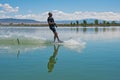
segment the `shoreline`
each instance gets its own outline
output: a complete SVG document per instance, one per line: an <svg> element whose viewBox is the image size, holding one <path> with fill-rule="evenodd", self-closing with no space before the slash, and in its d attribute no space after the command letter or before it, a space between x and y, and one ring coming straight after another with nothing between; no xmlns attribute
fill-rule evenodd
<svg viewBox="0 0 120 80"><path fill-rule="evenodd" d="M87 27L81 26L57 26L62 28L66 27L73 28L80 28L80 27L82 28L86 28L90 27L90 28L103 27L120 27L120 26L85 26ZM48 26L1 26L0 24L0 27L50 27Z"/></svg>
<svg viewBox="0 0 120 80"><path fill-rule="evenodd" d="M120 24L114 24L112 25L113 24L109 25L97 24L99 25L91 24L93 25L89 24L84 26L85 25L78 24L80 25L76 25L64 24L57 24L58 27L120 27ZM49 27L49 25L47 24L0 24L0 27Z"/></svg>

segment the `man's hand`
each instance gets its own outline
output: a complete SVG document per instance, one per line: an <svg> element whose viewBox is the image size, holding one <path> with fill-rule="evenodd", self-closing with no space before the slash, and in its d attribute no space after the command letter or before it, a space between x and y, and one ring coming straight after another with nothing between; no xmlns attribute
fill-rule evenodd
<svg viewBox="0 0 120 80"><path fill-rule="evenodd" d="M55 24L54 22L54 26L57 28L56 22Z"/></svg>

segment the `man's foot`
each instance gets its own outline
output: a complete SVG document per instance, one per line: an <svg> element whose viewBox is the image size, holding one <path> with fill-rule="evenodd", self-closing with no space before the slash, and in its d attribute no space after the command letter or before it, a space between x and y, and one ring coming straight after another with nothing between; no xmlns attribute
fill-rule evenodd
<svg viewBox="0 0 120 80"><path fill-rule="evenodd" d="M58 41L59 43L63 43L63 41L59 40Z"/></svg>

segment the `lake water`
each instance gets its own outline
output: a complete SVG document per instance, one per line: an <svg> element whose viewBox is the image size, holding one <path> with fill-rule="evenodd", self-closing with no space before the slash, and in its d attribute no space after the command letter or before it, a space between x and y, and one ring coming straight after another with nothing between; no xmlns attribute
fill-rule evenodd
<svg viewBox="0 0 120 80"><path fill-rule="evenodd" d="M5 27L0 27L0 80L120 80L120 27L108 27L102 28L104 27L96 28L95 27L89 28L79 28L75 27L71 28L66 27L62 28L57 28L58 34L59 32L60 39L64 41L64 43L53 43L53 34L49 29L48 27L40 27L42 28L36 27Z"/></svg>

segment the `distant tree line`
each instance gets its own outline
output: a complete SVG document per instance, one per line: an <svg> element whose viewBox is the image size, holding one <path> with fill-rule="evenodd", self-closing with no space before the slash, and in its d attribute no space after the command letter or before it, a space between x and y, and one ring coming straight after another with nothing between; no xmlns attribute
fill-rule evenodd
<svg viewBox="0 0 120 80"><path fill-rule="evenodd" d="M64 24L60 23L62 24L56 24L59 26L63 26L61 27L68 26L72 27L75 26L81 26L85 27L90 26L97 26L95 27L100 26L120 26L120 23L116 23L116 21L104 21L106 20L100 21L96 19L96 20L93 21L93 23L88 23L87 20L84 20L81 22L77 20L74 22L69 23L71 24ZM47 23L43 24L39 23L9 23L3 24L5 23L0 23L0 26L48 26L48 24Z"/></svg>
<svg viewBox="0 0 120 80"><path fill-rule="evenodd" d="M77 20L76 22L71 22L70 25L73 26L85 26L83 27L90 26L120 26L120 23L116 23L115 21L105 21L105 20L102 22L98 22L100 21L96 19L96 21L95 19L93 23L88 23L87 20L83 20L81 23Z"/></svg>

